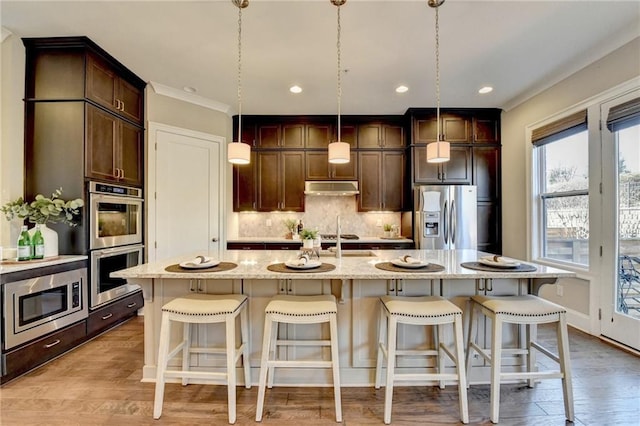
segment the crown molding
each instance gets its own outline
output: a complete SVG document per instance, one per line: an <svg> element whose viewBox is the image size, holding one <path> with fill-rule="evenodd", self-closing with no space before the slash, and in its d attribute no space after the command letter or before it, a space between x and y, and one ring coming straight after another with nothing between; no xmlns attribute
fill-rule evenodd
<svg viewBox="0 0 640 426"><path fill-rule="evenodd" d="M223 103L219 102L178 89L155 82L150 81L149 84L155 93L160 95L169 97L217 111L230 115L231 115L231 107Z"/></svg>

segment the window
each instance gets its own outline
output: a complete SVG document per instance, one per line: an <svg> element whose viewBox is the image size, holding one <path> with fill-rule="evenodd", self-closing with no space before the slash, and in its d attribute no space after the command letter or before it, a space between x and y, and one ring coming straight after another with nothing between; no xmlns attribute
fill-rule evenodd
<svg viewBox="0 0 640 426"><path fill-rule="evenodd" d="M531 133L538 167L538 183L539 229L540 253L542 257L586 266L589 262L589 187L587 111L584 110L536 129Z"/></svg>

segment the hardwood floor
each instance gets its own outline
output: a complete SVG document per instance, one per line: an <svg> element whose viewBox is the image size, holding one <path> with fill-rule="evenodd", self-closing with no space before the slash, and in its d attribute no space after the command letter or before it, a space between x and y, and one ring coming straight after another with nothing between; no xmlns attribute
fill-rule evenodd
<svg viewBox="0 0 640 426"><path fill-rule="evenodd" d="M152 420L154 384L139 382L143 360L143 335L142 318L136 318L34 371L7 384L0 389L0 425L220 425L227 424L226 386L167 384L163 414L160 420ZM638 425L640 414L640 358L609 345L596 338L571 329L570 340L574 379L576 425ZM503 385L501 394L500 425L565 425L560 380L544 381L532 390L522 385ZM335 424L332 388L293 388L275 387L267 392L263 423L282 426ZM458 424L457 388L449 385L444 391L434 387L395 387L392 420L397 425L435 425ZM384 389L362 388L342 388L344 425L382 424ZM473 385L469 391L470 424L489 424L489 385ZM238 386L238 425L254 424L257 389L255 385L249 390ZM539 335L545 340L553 335L548 327L540 327ZM547 342L554 348L555 338Z"/></svg>

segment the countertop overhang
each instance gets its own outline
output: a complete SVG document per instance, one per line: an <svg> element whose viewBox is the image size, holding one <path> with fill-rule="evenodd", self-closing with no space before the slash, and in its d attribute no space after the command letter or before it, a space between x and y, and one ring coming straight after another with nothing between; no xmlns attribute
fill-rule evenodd
<svg viewBox="0 0 640 426"><path fill-rule="evenodd" d="M196 271L190 270L183 272L166 272L165 267L193 259L197 255L206 253L192 253L164 260L144 264L112 273L112 277L132 279L288 279L332 279L347 280L359 279L363 280L378 279L482 279L545 278L576 277L576 273L531 262L521 261L533 265L537 268L534 272L498 271L478 271L461 267L461 263L475 261L489 253L473 250L370 250L376 257L356 257L344 256L340 258L325 255L319 259L323 262L335 265L335 269L327 272L298 272L284 273L268 271L267 266L296 258L296 252L275 250L254 251L234 250L225 250L217 257L221 261L237 263L237 267L231 270L218 272ZM374 267L376 263L389 261L403 255L408 255L426 262L442 265L445 269L440 272L418 272L414 270L405 272L389 272Z"/></svg>

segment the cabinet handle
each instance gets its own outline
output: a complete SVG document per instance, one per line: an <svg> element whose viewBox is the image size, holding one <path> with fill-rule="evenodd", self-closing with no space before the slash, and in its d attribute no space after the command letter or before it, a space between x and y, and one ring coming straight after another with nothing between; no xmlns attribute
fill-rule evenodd
<svg viewBox="0 0 640 426"><path fill-rule="evenodd" d="M446 180L446 174L443 170L442 175L442 179L443 181Z"/></svg>
<svg viewBox="0 0 640 426"><path fill-rule="evenodd" d="M101 318L102 320L106 320L112 317L113 315L114 314L110 313L106 315Z"/></svg>
<svg viewBox="0 0 640 426"><path fill-rule="evenodd" d="M197 282L198 292L202 292L203 291L202 288L202 284L201 280L197 280Z"/></svg>
<svg viewBox="0 0 640 426"><path fill-rule="evenodd" d="M124 169L120 169L121 174L120 178L123 179L125 178L125 173Z"/></svg>
<svg viewBox="0 0 640 426"><path fill-rule="evenodd" d="M49 344L45 344L43 347L46 349L50 348L54 346L55 346L61 342L61 341L62 340L58 339L53 342Z"/></svg>
<svg viewBox="0 0 640 426"><path fill-rule="evenodd" d="M121 101L121 109L120 107L121 111L123 111L124 113L125 109L125 105L124 101Z"/></svg>
<svg viewBox="0 0 640 426"><path fill-rule="evenodd" d="M129 308L129 309L134 307L138 305L136 304L138 303L134 302L129 304L128 303L127 308Z"/></svg>
<svg viewBox="0 0 640 426"><path fill-rule="evenodd" d="M193 280L189 280L189 291L194 293L195 289L193 285Z"/></svg>

